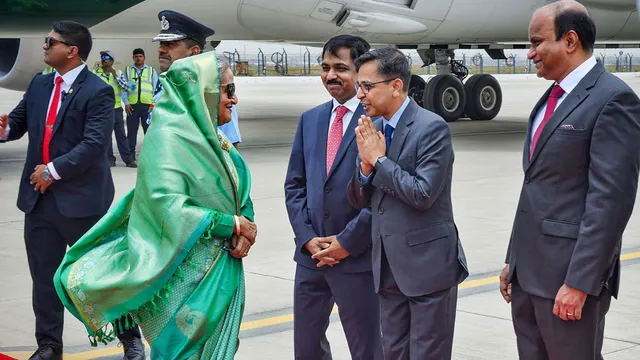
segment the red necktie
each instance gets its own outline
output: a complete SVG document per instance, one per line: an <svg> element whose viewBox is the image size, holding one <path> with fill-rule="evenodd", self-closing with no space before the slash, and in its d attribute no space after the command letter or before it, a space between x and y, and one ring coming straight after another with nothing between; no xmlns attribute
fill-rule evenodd
<svg viewBox="0 0 640 360"><path fill-rule="evenodd" d="M533 137L531 145L530 156L530 160L534 153L535 147L541 133L544 127L553 113L556 107L559 98L563 96L564 90L560 86L556 84L548 97L546 110L542 121L539 125Z"/></svg>
<svg viewBox="0 0 640 360"><path fill-rule="evenodd" d="M49 145L57 115L61 92L61 84L63 81L63 77L57 77L55 81L54 95L49 108L48 114L44 131L43 148L43 163L47 165L50 161L49 150Z"/></svg>
<svg viewBox="0 0 640 360"><path fill-rule="evenodd" d="M343 135L343 119L344 115L348 112L348 108L344 106L338 106L336 109L336 117L331 127L329 135L327 144L326 163L326 170L328 176L332 165L334 161L342 139Z"/></svg>

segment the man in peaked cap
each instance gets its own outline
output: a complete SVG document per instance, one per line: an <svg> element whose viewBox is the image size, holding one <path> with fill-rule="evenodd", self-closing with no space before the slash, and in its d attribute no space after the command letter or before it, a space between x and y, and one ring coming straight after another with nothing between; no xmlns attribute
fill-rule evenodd
<svg viewBox="0 0 640 360"><path fill-rule="evenodd" d="M190 18L180 13L169 10L164 10L157 15L160 22L161 32L153 38L153 42L160 42L158 51L160 67L161 72L166 72L174 61L202 53L205 46L206 38L214 34L214 30L209 28ZM151 125L152 110L155 103L161 95L162 91L162 86L159 81L155 91L153 102L149 110L149 115L147 119L147 124Z"/></svg>

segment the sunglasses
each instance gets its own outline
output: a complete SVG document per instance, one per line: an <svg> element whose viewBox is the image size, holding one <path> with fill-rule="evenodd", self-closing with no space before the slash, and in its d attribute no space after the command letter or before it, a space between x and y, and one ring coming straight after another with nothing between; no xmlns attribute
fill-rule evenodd
<svg viewBox="0 0 640 360"><path fill-rule="evenodd" d="M234 83L230 83L228 84L220 86L226 88L226 93L228 98L233 98L235 94L235 85Z"/></svg>
<svg viewBox="0 0 640 360"><path fill-rule="evenodd" d="M76 45L60 40L56 39L52 37L47 36L46 38L45 36L45 41L44 43L46 48L49 48L56 45L56 44L61 43L68 46L76 46Z"/></svg>
<svg viewBox="0 0 640 360"><path fill-rule="evenodd" d="M111 57L107 55L103 55L102 57L101 55L101 59L105 61L109 60L113 60L112 59Z"/></svg>

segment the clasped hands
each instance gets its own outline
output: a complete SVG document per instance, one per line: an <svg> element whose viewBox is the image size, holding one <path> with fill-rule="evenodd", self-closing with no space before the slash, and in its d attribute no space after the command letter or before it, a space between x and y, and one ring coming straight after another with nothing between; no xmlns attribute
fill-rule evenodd
<svg viewBox="0 0 640 360"><path fill-rule="evenodd" d="M576 289L564 284L559 290L556 296L552 312L556 316L565 321L569 320L574 321L580 320L582 316L582 309L587 297L586 293L578 289ZM509 266L507 263L500 276L500 290L503 297L507 303L510 303L512 292L512 284L506 282L509 274Z"/></svg>
<svg viewBox="0 0 640 360"><path fill-rule="evenodd" d="M239 221L240 225L240 229L239 234L234 234L232 237L232 244L233 248L230 252L230 255L236 258L240 259L246 257L251 247L254 245L257 234L257 225L249 220L243 216L238 216Z"/></svg>
<svg viewBox="0 0 640 360"><path fill-rule="evenodd" d="M312 254L312 258L320 261L316 266L319 268L326 265L332 267L337 264L343 259L349 256L348 251L344 249L337 239L336 235L328 237L315 237L313 238L305 244L305 248Z"/></svg>
<svg viewBox="0 0 640 360"><path fill-rule="evenodd" d="M46 190L53 182L53 177L48 180L44 180L43 172L47 165L37 165L34 170L30 177L30 184L34 186L34 191L40 191L43 195Z"/></svg>
<svg viewBox="0 0 640 360"><path fill-rule="evenodd" d="M385 155L386 151L386 141L384 135L376 129L371 118L364 115L362 115L358 121L358 125L355 130L357 144L360 160L361 158L361 169L364 175L367 176L373 172L377 159Z"/></svg>

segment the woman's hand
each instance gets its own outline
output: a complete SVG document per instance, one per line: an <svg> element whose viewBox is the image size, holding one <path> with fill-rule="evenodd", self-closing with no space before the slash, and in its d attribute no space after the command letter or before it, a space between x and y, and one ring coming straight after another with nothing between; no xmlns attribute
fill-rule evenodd
<svg viewBox="0 0 640 360"><path fill-rule="evenodd" d="M241 259L247 256L250 249L252 245L250 241L246 237L234 235L232 238L232 245L234 249L230 251L230 255L236 258Z"/></svg>
<svg viewBox="0 0 640 360"><path fill-rule="evenodd" d="M239 216L240 228L240 233L239 235L245 238L249 241L250 245L254 245L257 234L257 228L256 224L250 221L243 216Z"/></svg>

